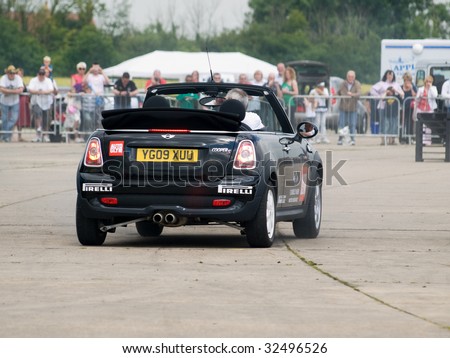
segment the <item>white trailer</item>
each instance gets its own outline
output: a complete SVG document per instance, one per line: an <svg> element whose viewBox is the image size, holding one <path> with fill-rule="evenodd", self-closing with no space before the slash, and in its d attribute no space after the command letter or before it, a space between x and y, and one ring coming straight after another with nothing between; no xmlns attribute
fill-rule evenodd
<svg viewBox="0 0 450 358"><path fill-rule="evenodd" d="M438 39L384 39L381 43L381 55L380 78L384 75L385 71L389 69L394 71L397 83L402 83L402 77L405 72L410 72L413 77L413 82L418 86L422 86L427 75L432 75L434 79L434 83L440 91L443 82L447 79L450 79L450 40Z"/></svg>

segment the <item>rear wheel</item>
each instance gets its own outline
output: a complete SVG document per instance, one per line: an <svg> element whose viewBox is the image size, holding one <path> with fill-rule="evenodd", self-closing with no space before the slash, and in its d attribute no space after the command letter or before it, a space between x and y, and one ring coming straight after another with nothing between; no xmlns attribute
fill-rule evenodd
<svg viewBox="0 0 450 358"><path fill-rule="evenodd" d="M246 224L246 231L247 241L251 247L268 247L272 246L275 237L276 215L276 206L274 190L272 187L268 186L254 219Z"/></svg>
<svg viewBox="0 0 450 358"><path fill-rule="evenodd" d="M316 238L320 231L322 211L322 185L316 183L314 186L310 187L310 192L306 216L303 218L295 219L293 222L293 230L296 237L301 238Z"/></svg>
<svg viewBox="0 0 450 358"><path fill-rule="evenodd" d="M136 222L136 229L140 236L145 237L152 237L159 236L163 230L163 226L152 222L146 221L139 221L141 222Z"/></svg>
<svg viewBox="0 0 450 358"><path fill-rule="evenodd" d="M77 204L76 213L76 227L78 239L81 244L87 246L99 246L103 244L106 238L106 232L99 231L99 224L98 220L85 217L81 211L81 210Z"/></svg>

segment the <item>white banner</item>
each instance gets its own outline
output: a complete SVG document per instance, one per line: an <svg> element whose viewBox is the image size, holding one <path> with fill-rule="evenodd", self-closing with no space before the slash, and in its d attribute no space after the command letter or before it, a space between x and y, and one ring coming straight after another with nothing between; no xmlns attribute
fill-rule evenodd
<svg viewBox="0 0 450 358"><path fill-rule="evenodd" d="M337 357L354 358L362 358L419 357L448 358L450 350L450 339L373 339L333 338L329 339L315 338L294 338L290 339L270 338L230 338L220 339L212 338L198 339L175 338L165 339L132 339L128 338L104 339L95 338L91 339L39 339L5 338L0 340L0 356L7 358L43 357L48 358L87 358L91 357L100 358L104 357L113 358L138 357L209 357L321 357L333 358Z"/></svg>

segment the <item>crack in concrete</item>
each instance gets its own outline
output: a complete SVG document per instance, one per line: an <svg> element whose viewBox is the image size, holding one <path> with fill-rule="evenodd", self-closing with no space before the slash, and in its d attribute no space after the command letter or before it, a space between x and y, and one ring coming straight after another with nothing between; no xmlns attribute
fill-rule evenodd
<svg viewBox="0 0 450 358"><path fill-rule="evenodd" d="M28 198L14 202L2 205L0 205L0 209L18 204L26 203L30 201L44 198L56 195L73 191L76 191L75 187L71 189L67 189L59 191L41 195L34 197Z"/></svg>
<svg viewBox="0 0 450 358"><path fill-rule="evenodd" d="M350 283L337 277L332 274L321 268L313 261L309 260L305 257L301 255L298 251L294 249L283 239L283 242L287 249L295 256L307 265L320 273L325 276L367 297L374 301L399 312L409 315L413 317L434 325L446 330L450 330L450 326L447 326L418 315L388 303L383 300L372 295L359 289Z"/></svg>

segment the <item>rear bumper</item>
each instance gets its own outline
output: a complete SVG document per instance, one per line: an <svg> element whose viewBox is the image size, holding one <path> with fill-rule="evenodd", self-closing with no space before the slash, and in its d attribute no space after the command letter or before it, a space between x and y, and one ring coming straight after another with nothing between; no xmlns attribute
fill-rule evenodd
<svg viewBox="0 0 450 358"><path fill-rule="evenodd" d="M82 190L84 181L81 176L78 186L78 193L77 208L87 218L101 219L113 221L127 219L131 220L136 218L151 217L158 212L170 212L180 217L221 221L228 222L244 222L253 219L260 204L261 199L264 193L266 184L260 181L258 177L245 177L244 186L241 180L240 185L236 185L236 179L232 182L224 180L212 186L200 188L187 188L171 191L167 188L155 191L154 188L131 188L115 187L112 191L102 192L86 192ZM237 195L228 195L223 188L231 190L240 187L252 188ZM225 207L212 206L215 199L230 199L230 204ZM117 199L117 205L105 205L100 200L105 197L112 197ZM88 185L96 184L90 180ZM102 181L102 185L109 184Z"/></svg>

